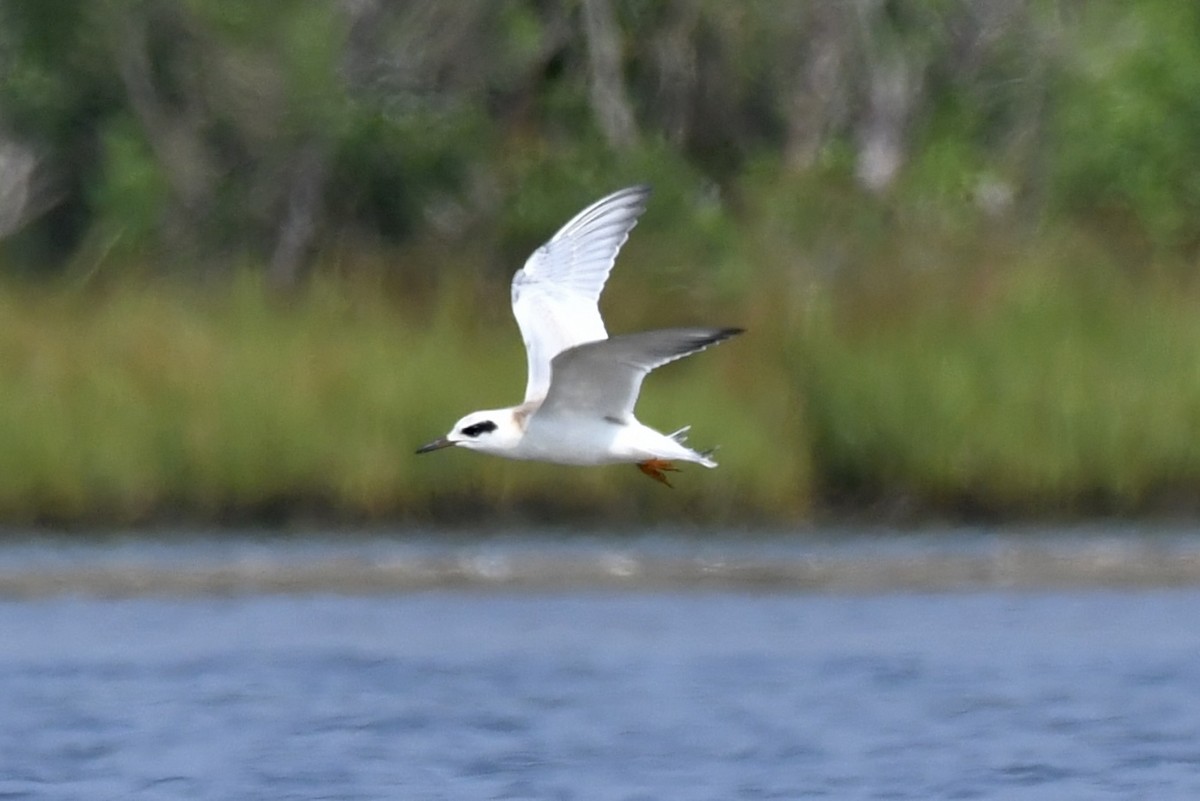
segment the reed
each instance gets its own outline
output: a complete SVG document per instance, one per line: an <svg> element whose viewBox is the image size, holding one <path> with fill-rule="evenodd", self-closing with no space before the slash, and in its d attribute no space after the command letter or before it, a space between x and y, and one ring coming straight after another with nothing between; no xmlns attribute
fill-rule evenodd
<svg viewBox="0 0 1200 801"><path fill-rule="evenodd" d="M416 293L383 289L369 281L320 276L297 296L281 300L247 277L213 290L190 285L120 281L85 291L47 285L0 287L0 518L9 522L132 522L174 517L202 520L290 519L311 514L353 520L466 520L486 514L507 523L525 520L780 522L803 520L824 509L1013 515L1148 511L1193 502L1200 476L1200 291L1186 279L1078 267L1056 251L979 259L970 270L904 268L871 279L817 280L778 254L782 244L765 234L760 246L726 252L712 269L734 276L760 268L759 283L671 281L654 268L624 270L603 301L614 331L687 321L744 324L746 336L654 374L645 386L638 416L663 430L691 423L695 445L721 445L718 471L687 467L671 492L624 466L586 469L512 462L456 451L418 457L412 451L468 411L519 400L524 380L523 351L506 306L478 286L450 280Z"/></svg>

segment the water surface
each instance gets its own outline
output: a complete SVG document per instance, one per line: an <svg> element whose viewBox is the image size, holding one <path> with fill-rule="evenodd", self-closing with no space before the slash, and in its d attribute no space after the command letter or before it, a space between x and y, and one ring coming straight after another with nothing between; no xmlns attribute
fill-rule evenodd
<svg viewBox="0 0 1200 801"><path fill-rule="evenodd" d="M509 572L526 545L507 551L495 542L460 543L495 582L456 580L429 588L288 586L280 593L234 582L172 595L163 585L101 597L85 588L10 594L0 605L0 799L742 799L773 798L1200 799L1200 588L1186 582L998 587L981 583L953 591L837 584L820 591L758 581L618 587L614 582L513 582ZM133 564L165 572L216 569L230 553L258 553L252 563L302 566L345 553L321 544L291 548L282 543L149 545L122 540L113 552L23 544L0 563L58 577ZM639 569L627 543L565 545L565 552L627 554L617 573ZM824 558L876 551L902 561L904 544L861 542ZM352 546L378 555L411 546L387 542ZM648 547L666 560L674 548L695 558L696 549L660 543ZM908 559L930 559L938 548L918 542ZM728 543L714 550L733 560L738 548ZM797 545L757 545L784 555ZM977 546L950 545L948 552L976 553Z"/></svg>

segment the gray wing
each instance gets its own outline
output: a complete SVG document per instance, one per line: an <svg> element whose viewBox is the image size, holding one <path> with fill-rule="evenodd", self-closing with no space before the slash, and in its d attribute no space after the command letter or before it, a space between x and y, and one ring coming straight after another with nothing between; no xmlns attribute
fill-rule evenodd
<svg viewBox="0 0 1200 801"><path fill-rule="evenodd" d="M742 332L740 328L674 328L624 335L576 346L561 353L552 360L552 378L548 393L537 414L570 416L580 415L625 421L631 418L643 378L654 369L723 341Z"/></svg>
<svg viewBox="0 0 1200 801"><path fill-rule="evenodd" d="M607 335L597 304L601 292L619 251L644 209L651 189L646 186L634 186L616 192L585 208L531 255L512 281L512 306L527 350L528 376L525 401L541 400L546 395L550 382L551 360L562 351L581 343L604 339Z"/></svg>

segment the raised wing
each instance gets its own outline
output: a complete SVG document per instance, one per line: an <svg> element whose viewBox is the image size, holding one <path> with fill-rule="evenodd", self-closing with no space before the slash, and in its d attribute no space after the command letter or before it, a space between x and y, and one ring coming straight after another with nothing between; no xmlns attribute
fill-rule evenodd
<svg viewBox="0 0 1200 801"><path fill-rule="evenodd" d="M539 415L578 415L607 418L622 422L631 418L643 378L654 369L728 339L742 332L740 328L675 328L618 336L573 347L561 353L552 360L553 378L544 402L538 411Z"/></svg>
<svg viewBox="0 0 1200 801"><path fill-rule="evenodd" d="M534 252L514 277L512 285L513 310L526 346L528 365L528 376L525 401L536 401L546 396L550 384L551 360L562 351L582 343L605 339L606 331L598 309L598 299L618 253L644 209L651 189L647 186L635 186L617 191L584 209Z"/></svg>

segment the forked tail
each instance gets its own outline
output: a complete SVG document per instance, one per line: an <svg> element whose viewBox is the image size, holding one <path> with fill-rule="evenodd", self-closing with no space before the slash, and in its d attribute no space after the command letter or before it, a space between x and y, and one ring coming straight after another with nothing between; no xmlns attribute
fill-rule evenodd
<svg viewBox="0 0 1200 801"><path fill-rule="evenodd" d="M714 468L719 465L711 457L718 448L715 447L700 451L693 450L686 445L687 439L687 435L690 430L691 426L687 425L669 434L668 437L683 447L691 454L696 457L693 461L709 468Z"/></svg>

